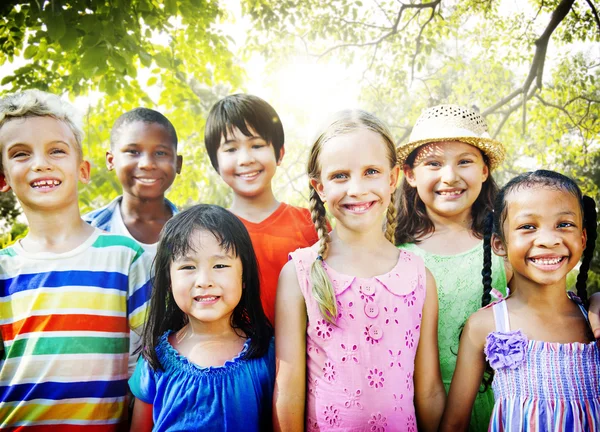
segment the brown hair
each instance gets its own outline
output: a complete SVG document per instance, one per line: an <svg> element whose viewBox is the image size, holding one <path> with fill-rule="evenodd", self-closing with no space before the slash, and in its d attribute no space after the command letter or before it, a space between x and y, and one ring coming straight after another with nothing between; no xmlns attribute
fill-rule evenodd
<svg viewBox="0 0 600 432"><path fill-rule="evenodd" d="M344 110L336 114L319 135L311 148L309 158L307 170L309 179L321 181L321 166L319 162L319 157L324 144L331 139L338 136L348 134L360 129L366 129L379 134L388 148L388 158L392 168L397 165L397 156L394 141L387 127L373 114L360 110ZM319 237L318 257L311 267L312 293L324 318L335 325L337 313L334 291L330 280L323 266L323 261L327 256L330 238L327 228L326 210L323 202L315 189L309 184L310 190L309 202L312 219ZM392 194L392 198L387 210L385 238L394 244L394 233L396 229L396 213L395 194Z"/></svg>

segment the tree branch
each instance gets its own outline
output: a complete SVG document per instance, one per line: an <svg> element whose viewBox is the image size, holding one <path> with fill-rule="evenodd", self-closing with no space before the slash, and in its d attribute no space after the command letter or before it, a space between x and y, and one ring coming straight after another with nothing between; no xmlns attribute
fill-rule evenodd
<svg viewBox="0 0 600 432"><path fill-rule="evenodd" d="M319 59L336 50L351 47L363 47L377 45L394 35L398 33L398 27L405 10L412 9L417 9L421 10L431 8L433 13L437 7L441 2L441 0L435 0L427 3L415 4L402 4L393 24L389 31L378 38L371 41L359 43L344 43L332 46L321 53L316 55ZM431 18L427 21L430 22Z"/></svg>
<svg viewBox="0 0 600 432"><path fill-rule="evenodd" d="M547 49L551 35L568 14L575 0L562 0L553 12L550 21L541 36L535 42L536 49L529 72L522 86L516 89L510 94L497 103L482 112L482 116L485 117L495 112L500 108L508 103L519 95L528 95L522 100L524 122L523 127L525 127L525 102L530 99L536 91L542 88L544 82L542 82ZM507 111L510 115L520 104L516 104ZM495 137L507 119L506 115L494 136ZM535 79L536 83L532 93L530 90Z"/></svg>
<svg viewBox="0 0 600 432"><path fill-rule="evenodd" d="M590 0L586 0L586 2L589 6L592 12L592 14L596 22L598 29L599 33L600 31L600 17L598 11L595 6L593 2Z"/></svg>

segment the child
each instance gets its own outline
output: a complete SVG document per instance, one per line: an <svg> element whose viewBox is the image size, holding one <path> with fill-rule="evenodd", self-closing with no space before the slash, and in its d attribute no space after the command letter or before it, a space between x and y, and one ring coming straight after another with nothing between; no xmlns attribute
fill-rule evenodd
<svg viewBox="0 0 600 432"><path fill-rule="evenodd" d="M595 431L600 429L600 352L589 327L585 309L587 272L592 258L596 235L596 212L593 200L583 197L577 185L569 178L551 171L541 170L520 175L508 182L499 193L493 217L493 235L485 237L485 248L509 260L514 273L511 283L512 293L509 297L475 313L469 318L462 335L456 368L441 430L457 431L466 429L472 404L480 385L487 361L494 373L492 385L496 399L489 427L490 431L521 431L525 430L562 431ZM577 265L583 253L583 258L577 282L577 292L580 298L566 294L567 273ZM483 303L489 302L490 277L485 279ZM490 271L489 261L485 263L484 274Z"/></svg>
<svg viewBox="0 0 600 432"><path fill-rule="evenodd" d="M284 155L284 131L278 115L268 103L253 95L237 94L226 97L213 106L208 117L205 130L205 145L213 167L233 191L233 200L229 210L238 216L250 233L260 270L261 298L263 308L269 320L274 323L275 297L278 276L291 251L314 244L318 239L308 210L278 202L273 193L272 178Z"/></svg>
<svg viewBox="0 0 600 432"><path fill-rule="evenodd" d="M343 111L334 119L317 139L310 152L308 168L311 210L320 241L312 247L296 250L283 268L279 281L276 310L276 345L277 371L274 404L276 429L284 431L315 430L407 430L437 431L444 404L445 394L440 375L437 342L437 299L435 282L420 258L409 252L397 250L393 245L395 208L392 198L399 172L394 144L389 132L379 119L363 111ZM331 235L327 233L325 202L338 224ZM386 234L381 230L384 213L387 217Z"/></svg>
<svg viewBox="0 0 600 432"><path fill-rule="evenodd" d="M149 284L145 277L150 261L136 242L126 237L106 233L85 223L79 216L77 182L88 183L90 176L90 164L82 158L82 132L75 120L72 107L57 96L35 90L5 96L0 102L1 191L14 190L29 224L29 232L25 238L0 252L0 331L5 352L0 361L0 429L59 431L117 431L126 424L127 361L130 329L141 328L145 313Z"/></svg>
<svg viewBox="0 0 600 432"><path fill-rule="evenodd" d="M126 236L136 240L148 254L151 260L155 256L159 233L164 225L177 211L175 205L165 198L165 192L172 184L176 175L181 172L182 158L177 152L178 139L175 129L170 121L162 113L149 109L140 107L124 113L116 120L111 131L111 148L106 154L106 163L109 170L115 170L117 178L123 189L123 193L106 206L86 214L83 219L92 225L106 231ZM137 356L133 354L140 345L140 337L134 332L130 333L130 348L129 375L133 373ZM150 279L150 267L146 277Z"/></svg>
<svg viewBox="0 0 600 432"><path fill-rule="evenodd" d="M481 307L481 266L483 258L483 222L487 213L491 211L497 188L490 171L502 161L504 152L502 144L489 138L485 122L476 112L454 105L440 105L424 111L416 122L409 142L398 148L399 163L403 165L405 176L399 189L400 194L396 240L400 248L421 256L437 282L439 301L439 348L442 377L447 392L455 367L460 331L469 316ZM469 431L486 431L494 401L491 390L479 394L476 400ZM503 261L500 257L494 257L492 264L494 278L493 283L497 296L505 295L507 282Z"/></svg>
<svg viewBox="0 0 600 432"><path fill-rule="evenodd" d="M267 431L271 423L271 401L274 382L274 346L272 340L273 330L265 316L259 300L259 280L256 260L249 235L241 222L228 211L214 205L197 205L175 216L165 225L156 256L153 288L148 321L143 333L144 349L133 376L128 383L136 398L131 431L170 430Z"/></svg>

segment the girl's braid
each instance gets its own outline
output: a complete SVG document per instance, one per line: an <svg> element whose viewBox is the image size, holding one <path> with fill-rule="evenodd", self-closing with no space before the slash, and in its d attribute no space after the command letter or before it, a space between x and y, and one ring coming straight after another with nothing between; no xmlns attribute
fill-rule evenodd
<svg viewBox="0 0 600 432"><path fill-rule="evenodd" d="M395 245L395 237L397 221L396 195L396 193L392 193L390 203L388 206L386 216L387 221L386 222L386 227L385 236L388 241Z"/></svg>
<svg viewBox="0 0 600 432"><path fill-rule="evenodd" d="M597 213L594 200L588 196L584 196L582 200L583 206L583 217L587 236L586 245L582 261L577 278L576 287L577 294L586 305L588 300L587 287L588 272L594 252L595 244L597 236Z"/></svg>

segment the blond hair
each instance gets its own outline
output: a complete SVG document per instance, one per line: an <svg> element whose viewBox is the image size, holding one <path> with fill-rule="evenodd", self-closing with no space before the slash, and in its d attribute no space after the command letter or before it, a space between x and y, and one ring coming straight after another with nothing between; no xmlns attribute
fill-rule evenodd
<svg viewBox="0 0 600 432"><path fill-rule="evenodd" d="M83 155L82 149L83 131L81 127L80 115L72 105L62 99L57 95L34 89L10 94L0 99L0 128L6 123L13 119L19 118L42 117L47 116L63 122L68 126L74 135L77 146L77 150L81 159ZM2 169L2 161L0 156L0 173Z"/></svg>
<svg viewBox="0 0 600 432"><path fill-rule="evenodd" d="M332 138L351 133L360 129L367 129L380 135L388 149L388 157L391 169L397 165L397 156L394 142L390 132L383 122L372 114L361 110L345 110L337 113L318 136L311 148L307 168L309 180L321 181L321 166L319 162L319 157L324 144ZM334 291L330 280L323 266L323 260L327 257L330 239L327 227L326 209L324 204L317 192L310 183L309 203L312 219L319 237L318 252L317 258L311 267L312 293L324 318L334 325L337 315L337 308ZM395 194L391 194L391 200L386 213L386 221L385 236L393 245L396 225L396 215Z"/></svg>

